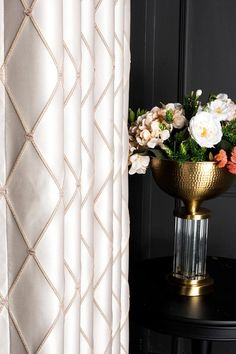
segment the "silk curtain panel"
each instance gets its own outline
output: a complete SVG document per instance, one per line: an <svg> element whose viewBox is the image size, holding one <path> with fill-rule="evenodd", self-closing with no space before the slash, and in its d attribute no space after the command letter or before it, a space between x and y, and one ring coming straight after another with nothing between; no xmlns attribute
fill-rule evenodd
<svg viewBox="0 0 236 354"><path fill-rule="evenodd" d="M128 243L129 229L127 199L127 154L128 150L127 121L129 76L129 39L130 5L129 0L32 0L0 0L0 263L0 354L47 354L128 353L128 320L129 300L128 277Z"/></svg>

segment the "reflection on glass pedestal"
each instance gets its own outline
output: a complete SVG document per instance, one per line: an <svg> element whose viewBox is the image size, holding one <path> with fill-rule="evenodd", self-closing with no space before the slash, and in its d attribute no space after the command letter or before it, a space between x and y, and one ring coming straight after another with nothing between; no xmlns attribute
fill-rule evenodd
<svg viewBox="0 0 236 354"><path fill-rule="evenodd" d="M206 276L206 258L207 248L208 226L208 219L194 220L175 217L175 232L174 255L173 272L174 276L177 276L186 279L197 279Z"/></svg>

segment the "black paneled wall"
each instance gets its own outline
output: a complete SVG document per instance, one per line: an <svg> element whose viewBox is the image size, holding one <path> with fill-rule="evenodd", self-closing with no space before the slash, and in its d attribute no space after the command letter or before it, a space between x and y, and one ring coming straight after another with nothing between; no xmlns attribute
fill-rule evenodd
<svg viewBox="0 0 236 354"><path fill-rule="evenodd" d="M132 7L131 38L131 49L130 106L134 109L139 107L149 109L161 102L173 102L180 101L185 94L194 89L202 89L205 98L211 93L225 92L236 101L236 0L131 0ZM130 176L131 247L136 248L132 256L138 258L159 255L172 254L172 225L170 221L174 203L173 199L164 194L154 183L148 172L145 176ZM236 244L234 228L234 216L236 208L236 186L234 186L224 195L206 203L212 209L212 218L210 227L209 248L209 253L220 256L236 257Z"/></svg>
<svg viewBox="0 0 236 354"><path fill-rule="evenodd" d="M236 0L131 0L131 49L130 106L134 109L139 107L149 109L163 101L164 103L181 101L184 94L196 89L202 89L204 93L203 98L207 98L208 93L216 93L223 92L228 93L232 99L236 100ZM130 253L131 269L136 260L147 258L172 254L173 242L173 221L172 214L175 200L158 189L149 172L145 175L130 176L130 216L131 220ZM235 214L236 210L236 184L225 194L211 201L206 202L205 206L210 208L212 213L208 246L208 254L236 258ZM163 340L158 344L154 344L156 336L148 333L149 340L148 345L143 345L143 339L140 339L140 353L146 346L145 353L168 353L167 346L162 346ZM236 348L231 344L226 344L220 349L213 348L213 354L218 354L225 350L229 353L236 353Z"/></svg>

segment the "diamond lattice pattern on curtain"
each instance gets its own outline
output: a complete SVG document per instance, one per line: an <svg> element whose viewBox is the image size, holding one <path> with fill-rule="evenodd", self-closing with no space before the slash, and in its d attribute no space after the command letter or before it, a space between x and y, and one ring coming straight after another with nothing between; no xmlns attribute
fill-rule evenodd
<svg viewBox="0 0 236 354"><path fill-rule="evenodd" d="M0 235L0 257L1 261L0 284L0 354L47 354L128 353L128 320L129 298L127 275L128 271L128 237L129 233L127 199L127 122L129 67L129 25L130 7L129 0L78 1L74 0L0 0Z"/></svg>

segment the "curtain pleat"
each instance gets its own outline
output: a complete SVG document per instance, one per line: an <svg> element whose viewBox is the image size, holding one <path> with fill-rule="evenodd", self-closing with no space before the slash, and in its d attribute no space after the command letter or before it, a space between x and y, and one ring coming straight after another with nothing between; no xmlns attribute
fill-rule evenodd
<svg viewBox="0 0 236 354"><path fill-rule="evenodd" d="M113 159L114 147L113 143L114 123L114 19L114 3L108 0L96 1L95 12L95 77L94 98L95 102L94 141L95 172L94 191L94 267L94 353L110 353L112 345L112 264L113 234L112 230L113 226Z"/></svg>
<svg viewBox="0 0 236 354"><path fill-rule="evenodd" d="M112 308L113 318L112 335L113 339L112 348L112 353L117 354L121 353L120 343L121 339L121 335L120 331L121 327L121 277L121 251L122 219L122 160L123 138L123 89L124 79L123 75L124 67L124 18L125 14L124 9L124 0L120 0L116 2L115 11L115 59L115 70L114 93L114 161L113 184L113 271L112 294Z"/></svg>
<svg viewBox="0 0 236 354"><path fill-rule="evenodd" d="M64 227L64 263L65 285L64 308L65 323L64 334L64 354L80 353L80 347L80 281L81 245L80 241L81 219L81 194L80 190L81 186L81 158L80 154L81 148L81 111L80 107L81 97L80 73L81 65L81 42L80 35L75 36L75 33L80 34L81 30L80 9L80 3L76 0L63 0L63 35L64 57L64 162L65 168L64 191L64 204L65 210Z"/></svg>
<svg viewBox="0 0 236 354"><path fill-rule="evenodd" d="M7 240L6 208L6 202L4 197L3 197L6 191L4 187L6 180L6 172L5 157L6 153L5 146L5 119L0 119L0 167L1 165L0 174L0 223L1 227L0 250L0 260L1 264L0 279L0 334L1 332L0 341L0 348L7 354L9 353L10 338L9 333L9 317L6 306L7 302L7 297L9 285L8 284L8 263ZM4 86L5 74L3 66L4 62L4 51L5 47L4 42L4 2L0 0L0 117L5 117L5 91Z"/></svg>
<svg viewBox="0 0 236 354"><path fill-rule="evenodd" d="M129 48L130 0L88 0L84 1L68 0L0 0L0 259L1 263L0 282L0 354L119 354L128 353L128 321L129 299L128 276L128 242L129 236L127 160L128 148L127 121L130 55Z"/></svg>
<svg viewBox="0 0 236 354"><path fill-rule="evenodd" d="M4 134L6 179L2 181L6 206L6 214L7 264L8 268L5 274L8 284L8 293L4 297L5 304L0 311L0 317L7 309L9 317L9 343L8 348L0 347L1 354L50 353L63 353L63 330L64 320L63 309L64 287L64 205L63 201L64 157L63 134L64 128L62 72L63 68L62 1L52 1L48 3L36 0L29 2L23 1L5 0L1 14L4 18L4 63L5 111L1 118L1 122L5 121L5 130ZM1 251L3 250L2 239L2 223L1 226ZM1 173L4 165L1 164Z"/></svg>
<svg viewBox="0 0 236 354"><path fill-rule="evenodd" d="M121 321L121 336L120 347L121 353L128 353L129 339L129 324L128 320L129 312L129 294L128 277L129 255L129 222L128 199L128 181L127 177L128 171L128 167L127 163L128 157L128 141L127 120L127 116L129 97L129 83L130 57L130 0L124 0L124 27L123 31L124 49L123 61L124 65L123 72L123 113L122 117L123 125L123 135L122 140L123 144L122 157L122 220L121 247Z"/></svg>
<svg viewBox="0 0 236 354"><path fill-rule="evenodd" d="M95 67L94 60L94 0L81 1L81 88L82 92L81 99L81 157L82 161L81 184L81 194L82 198L81 203L81 306L80 310L81 316L80 328L81 332L80 337L80 353L88 354L93 353L93 281L94 259L94 227L93 223L94 213L94 71Z"/></svg>

